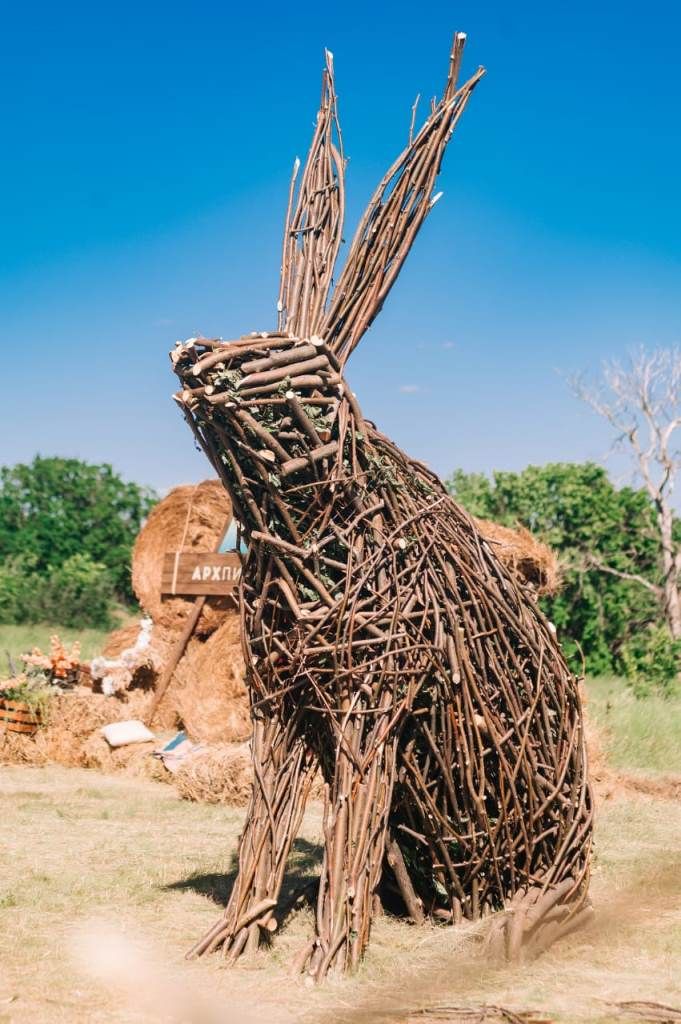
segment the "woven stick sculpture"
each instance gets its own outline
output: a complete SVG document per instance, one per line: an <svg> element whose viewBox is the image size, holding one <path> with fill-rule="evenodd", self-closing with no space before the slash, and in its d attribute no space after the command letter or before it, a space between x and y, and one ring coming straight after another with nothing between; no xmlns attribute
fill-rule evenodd
<svg viewBox="0 0 681 1024"><path fill-rule="evenodd" d="M455 36L445 93L382 180L362 219L331 301L331 278L342 229L344 164L337 123L331 55L327 54L321 105L311 149L297 189L292 181L285 226L278 329L232 341L193 339L175 348L171 358L183 387L176 397L201 445L228 490L249 547L241 595L247 675L252 707L255 785L240 843L238 876L225 914L191 952L197 954L222 948L230 960L268 940L277 927L276 907L289 850L298 829L314 770L319 766L325 779L324 852L313 937L296 964L318 980L332 968L355 968L366 947L379 891L418 923L429 917L454 923L504 908L492 941L514 956L523 944L559 934L576 924L586 909L592 817L578 689L545 618L482 540L470 517L451 500L437 476L399 450L365 418L343 375L345 362L380 308L434 199L433 189L445 147L483 70L456 88L465 36Z"/></svg>

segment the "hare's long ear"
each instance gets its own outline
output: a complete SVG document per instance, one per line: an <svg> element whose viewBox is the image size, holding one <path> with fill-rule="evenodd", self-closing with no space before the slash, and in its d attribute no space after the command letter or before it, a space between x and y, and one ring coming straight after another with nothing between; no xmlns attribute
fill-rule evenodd
<svg viewBox="0 0 681 1024"><path fill-rule="evenodd" d="M344 212L344 163L333 74L333 54L325 51L326 63L322 78L322 95L313 138L301 179L296 190L299 162L296 158L290 189L284 234L278 314L279 329L305 338L319 332L325 315L327 299L342 232Z"/></svg>
<svg viewBox="0 0 681 1024"><path fill-rule="evenodd" d="M485 72L481 67L460 89L456 86L465 40L465 33L457 33L454 39L445 91L439 102L433 105L430 115L415 138L410 131L409 144L388 170L371 199L353 240L347 260L320 332L343 364L379 311L403 264L424 219L439 197L432 194L445 148L475 86Z"/></svg>

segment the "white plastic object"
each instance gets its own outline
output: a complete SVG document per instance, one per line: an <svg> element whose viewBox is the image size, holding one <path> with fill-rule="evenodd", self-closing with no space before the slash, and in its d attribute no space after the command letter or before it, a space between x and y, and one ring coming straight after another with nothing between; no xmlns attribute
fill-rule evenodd
<svg viewBox="0 0 681 1024"><path fill-rule="evenodd" d="M154 735L140 720L129 720L120 722L115 722L101 728L101 732L109 744L113 748L141 742L147 742L155 739Z"/></svg>

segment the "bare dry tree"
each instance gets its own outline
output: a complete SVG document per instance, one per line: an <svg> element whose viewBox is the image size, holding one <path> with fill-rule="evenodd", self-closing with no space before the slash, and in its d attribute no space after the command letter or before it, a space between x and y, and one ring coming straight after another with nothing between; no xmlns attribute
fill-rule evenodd
<svg viewBox="0 0 681 1024"><path fill-rule="evenodd" d="M621 571L592 558L593 566L602 571L640 584L654 593L661 605L669 631L674 639L681 639L681 597L679 585L681 569L681 544L674 536L674 517L672 498L678 473L681 469L681 450L678 445L678 432L681 427L681 348L647 350L641 347L623 363L615 360L604 363L600 382L590 386L582 377L571 378L570 383L573 392L608 422L617 433L612 448L628 450L635 463L636 474L642 481L654 507L661 548L661 570L659 582L652 581L639 574Z"/></svg>

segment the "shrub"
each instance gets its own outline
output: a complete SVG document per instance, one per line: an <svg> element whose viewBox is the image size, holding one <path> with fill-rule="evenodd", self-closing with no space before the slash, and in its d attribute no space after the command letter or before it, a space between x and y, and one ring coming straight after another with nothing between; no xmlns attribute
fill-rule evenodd
<svg viewBox="0 0 681 1024"><path fill-rule="evenodd" d="M111 625L111 613L114 596L113 581L107 567L94 561L87 554L74 554L59 566L51 569L43 585L42 611L41 620L68 626L92 626L105 628Z"/></svg>
<svg viewBox="0 0 681 1024"><path fill-rule="evenodd" d="M620 654L627 681L637 697L646 697L656 692L666 696L673 696L678 692L679 686L678 679L681 666L681 640L674 640L664 625L651 625L631 636L622 647Z"/></svg>
<svg viewBox="0 0 681 1024"><path fill-rule="evenodd" d="M141 525L157 498L151 489L123 480L109 464L95 465L74 459L36 456L32 463L0 467L0 559L27 557L35 559L35 568L46 577L51 568L63 564L74 555L85 554L94 562L106 566L114 583L118 598L123 601L133 600L130 575L131 550Z"/></svg>
<svg viewBox="0 0 681 1024"><path fill-rule="evenodd" d="M111 624L111 615L115 594L113 581L109 570L86 554L74 554L58 566L50 567L45 574L37 573L33 559L24 557L12 559L0 564L0 623L32 623L45 621L64 626L109 628Z"/></svg>
<svg viewBox="0 0 681 1024"><path fill-rule="evenodd" d="M659 582L660 548L652 503L644 491L614 485L603 468L591 463L579 464L560 463L528 467L520 473L496 472L491 479L481 474L457 472L447 481L451 494L472 513L508 526L524 525L557 552L563 571L563 586L557 595L540 600L541 607L556 626L565 653L574 671L582 671L582 652L588 674L625 673L620 650L651 623L660 623L660 607L650 590L626 576L639 575L653 583ZM597 569L598 562L611 568L614 574Z"/></svg>
<svg viewBox="0 0 681 1024"><path fill-rule="evenodd" d="M36 592L36 584L40 584L35 573L35 559L28 556L7 559L4 563L0 562L0 623L17 623L34 621L32 610L35 606Z"/></svg>

